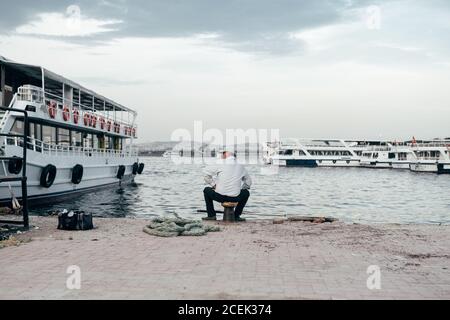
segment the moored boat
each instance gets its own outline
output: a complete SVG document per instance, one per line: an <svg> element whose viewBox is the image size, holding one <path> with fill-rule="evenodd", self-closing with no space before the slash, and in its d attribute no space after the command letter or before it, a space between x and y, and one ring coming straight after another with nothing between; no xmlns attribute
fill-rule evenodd
<svg viewBox="0 0 450 320"><path fill-rule="evenodd" d="M409 169L411 164L416 162L416 156L410 147L404 143L390 142L384 141L386 142L380 142L379 145L367 145L367 146L362 154L361 161L361 166L367 168L381 168L404 169Z"/></svg>
<svg viewBox="0 0 450 320"><path fill-rule="evenodd" d="M283 141L275 143L268 143L265 150L264 159L264 163L282 166L311 167L358 167L360 160L356 150L358 147L354 142L337 139L287 139Z"/></svg>
<svg viewBox="0 0 450 320"><path fill-rule="evenodd" d="M14 62L0 58L1 75L0 98L0 106L6 107L0 116L0 132L4 135L0 142L0 150L2 158L11 158L3 161L0 167L0 178L19 176L23 166L26 165L28 192L28 198L31 203L53 201L95 189L132 182L137 174L143 170L143 163L140 162L132 143L137 136L135 120L137 115L135 111L42 67ZM21 198L20 184L16 182L0 183L0 202L6 203L14 196ZM13 159L22 157L23 148L27 149L26 163ZM14 110L27 111L27 119L23 113ZM22 138L25 132L26 139Z"/></svg>
<svg viewBox="0 0 450 320"><path fill-rule="evenodd" d="M411 149L416 157L416 161L410 164L410 170L414 172L420 172L444 174L450 174L450 140L446 139L442 140L423 141L417 142L415 141L410 144Z"/></svg>

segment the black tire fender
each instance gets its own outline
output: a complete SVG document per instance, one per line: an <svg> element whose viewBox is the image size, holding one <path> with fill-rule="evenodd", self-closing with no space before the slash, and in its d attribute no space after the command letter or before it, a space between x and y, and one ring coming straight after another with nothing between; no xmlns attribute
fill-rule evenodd
<svg viewBox="0 0 450 320"><path fill-rule="evenodd" d="M145 167L144 163L140 163L138 168L137 171L138 174L142 174L144 169L144 165Z"/></svg>
<svg viewBox="0 0 450 320"><path fill-rule="evenodd" d="M119 165L118 171L117 173L117 177L118 179L122 179L125 173L125 169L126 169L124 165Z"/></svg>
<svg viewBox="0 0 450 320"><path fill-rule="evenodd" d="M47 166L43 168L41 173L40 180L40 184L41 186L46 188L50 188L54 182L57 173L57 169L54 165L48 164Z"/></svg>
<svg viewBox="0 0 450 320"><path fill-rule="evenodd" d="M138 162L135 162L133 165L132 170L132 174L135 175L137 174L139 166Z"/></svg>
<svg viewBox="0 0 450 320"><path fill-rule="evenodd" d="M11 174L18 174L20 173L22 169L23 163L22 159L16 156L13 156L13 158L17 158L18 159L13 159L8 161L8 172Z"/></svg>
<svg viewBox="0 0 450 320"><path fill-rule="evenodd" d="M84 170L82 165L78 164L76 164L72 169L72 175L71 182L74 184L79 184L81 181L83 177L83 172Z"/></svg>

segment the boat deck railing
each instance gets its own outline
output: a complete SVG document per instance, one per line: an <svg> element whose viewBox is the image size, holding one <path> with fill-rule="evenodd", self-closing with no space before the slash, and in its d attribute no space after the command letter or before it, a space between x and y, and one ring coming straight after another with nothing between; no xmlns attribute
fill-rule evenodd
<svg viewBox="0 0 450 320"><path fill-rule="evenodd" d="M90 115L93 114L100 116L105 119L106 122L110 121L121 125L122 126L129 126L134 128L138 127L134 123L134 115L131 120L129 115L127 120L120 117L116 117L116 113L121 110L111 111L97 109L92 105L86 105L64 97L45 91L40 87L29 85L25 85L18 88L17 97L17 101L24 101L42 104L46 104L52 101L56 102L59 110L66 106L69 108L71 115L74 108L77 108L79 113L79 117L81 121L86 113ZM110 112L114 113L114 117L110 115ZM122 116L122 112L127 112L122 110L121 114Z"/></svg>
<svg viewBox="0 0 450 320"><path fill-rule="evenodd" d="M392 147L374 146L369 146L363 149L366 151L375 152L389 151L392 151Z"/></svg>
<svg viewBox="0 0 450 320"><path fill-rule="evenodd" d="M303 144L303 146L310 148L332 148L343 149L347 149L350 147L343 145L335 145L317 144Z"/></svg>
<svg viewBox="0 0 450 320"><path fill-rule="evenodd" d="M126 146L123 150L107 149L100 149L87 147L64 145L60 145L47 143L29 136L27 142L27 149L44 154L54 156L76 156L99 157L118 157L120 158L137 156L137 151L130 146ZM4 145L9 145L23 147L23 137L4 137Z"/></svg>
<svg viewBox="0 0 450 320"><path fill-rule="evenodd" d="M432 143L424 143L412 144L408 145L412 148L423 147L429 147L446 148L450 148L450 141L446 142Z"/></svg>

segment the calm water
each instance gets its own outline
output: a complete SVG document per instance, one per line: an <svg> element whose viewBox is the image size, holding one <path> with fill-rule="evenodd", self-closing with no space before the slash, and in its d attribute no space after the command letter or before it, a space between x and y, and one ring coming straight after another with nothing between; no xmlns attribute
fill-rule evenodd
<svg viewBox="0 0 450 320"><path fill-rule="evenodd" d="M247 209L247 218L262 218L289 215L309 215L332 216L349 222L428 223L450 223L450 175L421 174L398 170L350 168L279 168L278 174L270 175L264 174L265 166L249 165L248 169L254 181ZM171 160L163 158L143 158L146 166L143 174L137 177L135 185L119 190L111 188L84 195L72 201L34 209L34 213L42 214L51 210L66 208L71 209L79 209L91 212L98 216L148 216L169 214L174 211L183 216L198 218L206 214L196 213L197 209L204 209L202 165L195 164L175 165Z"/></svg>

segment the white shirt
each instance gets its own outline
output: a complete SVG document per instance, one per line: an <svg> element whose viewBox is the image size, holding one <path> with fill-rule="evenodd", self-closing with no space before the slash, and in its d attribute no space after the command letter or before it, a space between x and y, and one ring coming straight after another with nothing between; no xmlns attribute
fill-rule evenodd
<svg viewBox="0 0 450 320"><path fill-rule="evenodd" d="M226 196L235 197L239 195L242 189L250 189L252 181L247 171L243 165L237 162L236 157L228 157L227 159L220 161L217 165L209 167L205 169L205 182L213 187L215 186L215 191L220 194Z"/></svg>

